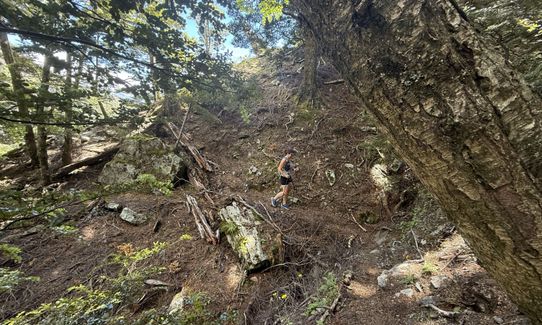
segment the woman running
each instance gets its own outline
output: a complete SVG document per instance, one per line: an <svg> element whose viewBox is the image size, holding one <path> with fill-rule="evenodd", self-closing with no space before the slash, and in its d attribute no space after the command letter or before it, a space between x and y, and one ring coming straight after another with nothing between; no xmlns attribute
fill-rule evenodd
<svg viewBox="0 0 542 325"><path fill-rule="evenodd" d="M292 156L295 151L293 148L287 148L285 151L285 155L280 162L278 166L278 170L280 175L280 179L281 191L272 198L271 203L273 207L278 207L278 200L282 198L282 202L281 207L287 209L289 208L288 203L288 196L291 190L292 186L291 184L292 182L291 170L293 169L290 160Z"/></svg>

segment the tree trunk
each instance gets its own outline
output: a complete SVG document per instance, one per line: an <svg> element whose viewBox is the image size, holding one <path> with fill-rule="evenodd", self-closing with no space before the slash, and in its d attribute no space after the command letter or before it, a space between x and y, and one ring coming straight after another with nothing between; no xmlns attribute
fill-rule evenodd
<svg viewBox="0 0 542 325"><path fill-rule="evenodd" d="M318 44L315 36L312 31L306 23L302 23L302 27L304 39L304 55L303 78L302 83L299 90L298 97L300 103L307 103L311 106L315 105L318 97L317 78L317 70L319 58Z"/></svg>
<svg viewBox="0 0 542 325"><path fill-rule="evenodd" d="M16 99L19 112L22 120L31 120L28 107L28 102L26 98L24 85L21 73L19 69L16 65L11 47L6 33L0 32L0 40L2 53L9 70L11 76L12 84ZM32 125L28 124L25 127L25 148L31 160L31 163L34 167L39 165L37 153L36 141Z"/></svg>
<svg viewBox="0 0 542 325"><path fill-rule="evenodd" d="M448 215L457 225L485 268L505 289L513 301L537 324L542 324L542 207L540 180L542 171L542 134L540 110L541 101L510 68L494 48L479 37L453 0L409 1L293 0L292 4L309 24L327 56L376 120L379 128L428 189L432 192Z"/></svg>
<svg viewBox="0 0 542 325"><path fill-rule="evenodd" d="M38 143L38 148L37 152L38 156L40 171L42 184L47 185L51 183L51 177L48 164L47 143L46 144L47 136L47 131L45 125L40 124L37 128L38 134L37 145ZM49 54L46 54L45 56L38 98L36 104L36 112L38 119L44 121L46 113L45 110L45 98L49 91L50 72L51 64L51 59Z"/></svg>
<svg viewBox="0 0 542 325"><path fill-rule="evenodd" d="M63 108L66 120L66 123L71 123L73 119L72 108L72 102L71 98L72 94L72 55L69 53L67 53L67 65L65 85L65 90L64 92L67 97ZM64 141L62 149L62 166L72 163L73 140L72 138L73 134L71 126L67 126L64 131Z"/></svg>

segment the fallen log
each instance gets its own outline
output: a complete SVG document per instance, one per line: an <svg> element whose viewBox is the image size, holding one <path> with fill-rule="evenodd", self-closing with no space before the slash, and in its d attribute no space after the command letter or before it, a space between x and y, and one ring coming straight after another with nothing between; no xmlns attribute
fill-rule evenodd
<svg viewBox="0 0 542 325"><path fill-rule="evenodd" d="M195 198L189 195L186 196L187 201L187 205L190 211L194 217L200 236L208 242L216 246L219 242L217 234L213 231L208 222L207 219L199 207L197 202Z"/></svg>
<svg viewBox="0 0 542 325"><path fill-rule="evenodd" d="M222 221L222 230L232 248L237 254L242 262L244 268L247 273L251 273L256 272L274 265L282 263L284 259L284 251L281 234L275 232L273 228L259 219L250 208L240 208L235 201L231 204L220 210L219 215Z"/></svg>
<svg viewBox="0 0 542 325"><path fill-rule="evenodd" d="M90 166L98 164L108 160L112 159L115 154L119 151L120 146L116 145L95 156L88 158L82 160L65 166L59 169L53 177L55 179L59 179L65 177L73 171L79 168L86 166Z"/></svg>

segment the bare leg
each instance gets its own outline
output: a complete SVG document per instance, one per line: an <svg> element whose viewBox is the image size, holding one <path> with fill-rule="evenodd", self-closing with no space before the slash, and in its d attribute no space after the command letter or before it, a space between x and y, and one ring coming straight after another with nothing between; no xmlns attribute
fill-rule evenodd
<svg viewBox="0 0 542 325"><path fill-rule="evenodd" d="M284 186L283 187L282 204L285 205L287 204L288 195L290 190L290 186L288 185L286 185Z"/></svg>
<svg viewBox="0 0 542 325"><path fill-rule="evenodd" d="M285 188L288 186L282 185L281 186L281 191L277 194L275 194L277 195L273 198L278 201L279 199L283 197L285 190Z"/></svg>

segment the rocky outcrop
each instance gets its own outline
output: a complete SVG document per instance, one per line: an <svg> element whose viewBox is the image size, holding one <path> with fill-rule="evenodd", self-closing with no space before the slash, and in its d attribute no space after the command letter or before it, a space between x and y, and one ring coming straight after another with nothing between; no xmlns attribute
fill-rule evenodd
<svg viewBox="0 0 542 325"><path fill-rule="evenodd" d="M126 139L120 144L120 149L113 159L105 165L99 177L99 182L106 184L125 184L134 181L139 175L146 174L153 175L158 181L167 182L165 181L175 182L186 174L187 159L186 156L177 154L158 138L140 134Z"/></svg>

